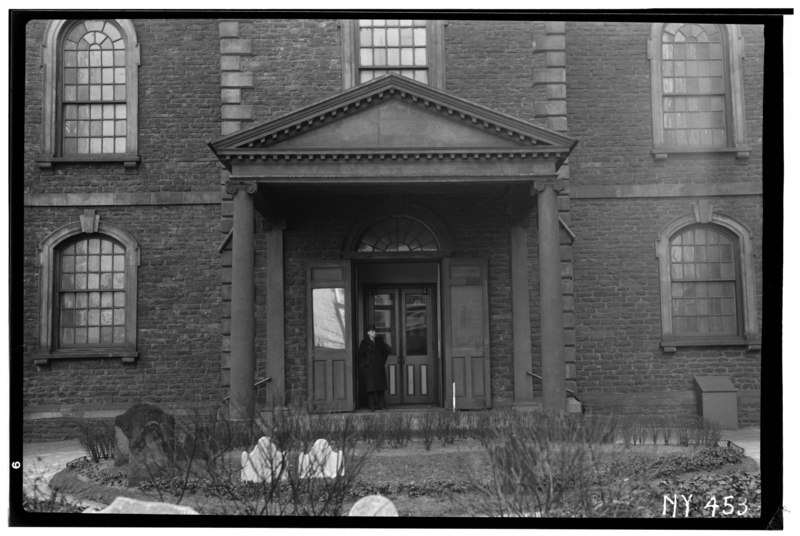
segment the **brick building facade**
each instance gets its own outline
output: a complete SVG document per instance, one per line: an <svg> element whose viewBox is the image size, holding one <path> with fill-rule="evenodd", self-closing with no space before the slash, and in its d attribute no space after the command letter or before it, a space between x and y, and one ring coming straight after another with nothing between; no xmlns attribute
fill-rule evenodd
<svg viewBox="0 0 800 536"><path fill-rule="evenodd" d="M738 390L739 425L759 424L761 387L763 26L692 23L377 20L171 19L32 21L26 26L24 133L23 407L26 439L57 438L78 417L111 418L138 401L151 401L177 413L208 410L230 396L235 416L255 407L298 405L312 411L354 411L366 406L355 350L367 324L376 323L394 350L387 367L390 407L451 407L454 383L459 408L539 408L586 412L696 415L695 376L726 376Z"/></svg>

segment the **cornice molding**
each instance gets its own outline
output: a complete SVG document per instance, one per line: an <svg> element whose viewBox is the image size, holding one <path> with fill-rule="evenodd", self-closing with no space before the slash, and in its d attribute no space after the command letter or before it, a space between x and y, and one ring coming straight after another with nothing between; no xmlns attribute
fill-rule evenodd
<svg viewBox="0 0 800 536"><path fill-rule="evenodd" d="M353 88L289 114L210 143L210 147L225 164L228 155L255 157L272 145L297 136L317 127L359 112L378 103L391 99L398 99L431 112L437 112L454 120L509 138L523 151L558 153L564 158L577 145L577 140L547 129L512 117L468 101L451 94L400 76L390 74ZM290 153L280 152L275 156L304 158L305 154L299 151ZM315 155L335 155L336 151L314 151ZM498 151L494 150L499 153L512 153L516 150ZM398 155L404 154L404 150L395 150ZM367 153L367 149L353 152Z"/></svg>

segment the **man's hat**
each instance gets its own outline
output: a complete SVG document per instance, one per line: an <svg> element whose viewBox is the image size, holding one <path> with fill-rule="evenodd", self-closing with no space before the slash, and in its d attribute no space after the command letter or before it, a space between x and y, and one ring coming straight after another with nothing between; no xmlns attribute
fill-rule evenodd
<svg viewBox="0 0 800 536"><path fill-rule="evenodd" d="M375 331L375 325L373 324L368 324L366 327L365 331L367 332L371 331Z"/></svg>

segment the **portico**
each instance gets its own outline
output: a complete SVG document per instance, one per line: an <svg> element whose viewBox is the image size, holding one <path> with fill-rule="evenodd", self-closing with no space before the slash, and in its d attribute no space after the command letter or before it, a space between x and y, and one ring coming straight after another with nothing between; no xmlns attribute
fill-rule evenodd
<svg viewBox="0 0 800 536"><path fill-rule="evenodd" d="M386 317L385 331L397 348L395 379L404 378L405 400L423 400L435 406L452 407L451 387L455 384L458 409L493 407L493 385L512 392L511 403L516 406L534 405L533 352L541 356L541 403L544 410L564 411L566 401L558 196L564 186L556 173L577 142L563 135L460 99L454 95L390 74L361 85L306 108L214 142L210 146L230 173L226 190L233 196L230 337L230 388L233 416L244 418L254 409L257 360L266 361L267 401L279 407L287 404L287 362L304 359L309 411L352 411L358 407L358 380L354 353L365 324ZM306 324L304 357L286 346L285 291L297 282L287 282L284 243L297 217L285 210L308 192L343 200L362 195L372 210L345 215L352 224L324 254L305 260ZM502 244L489 244L509 259L507 265L485 255L477 245L469 245L471 214L448 215L447 220L436 209L438 198L458 201L459 196L483 197ZM255 218L262 218L266 257L266 344L257 350L255 241ZM377 307L369 292L388 288L404 305ZM510 383L495 360L506 351L506 340L510 340ZM540 348L533 349L531 316L539 317ZM381 240L381 228L388 235L396 228L406 230L395 242ZM510 299L510 323L495 312L504 306L503 295ZM376 237L372 246L363 246L370 231ZM416 360L423 347L426 361Z"/></svg>

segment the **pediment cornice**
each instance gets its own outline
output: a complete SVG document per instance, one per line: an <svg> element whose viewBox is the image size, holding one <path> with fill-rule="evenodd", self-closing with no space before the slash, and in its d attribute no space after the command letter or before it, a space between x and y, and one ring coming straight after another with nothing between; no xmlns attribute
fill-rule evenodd
<svg viewBox="0 0 800 536"><path fill-rule="evenodd" d="M397 75L387 75L335 95L294 112L223 138L209 144L213 151L229 169L236 160L293 161L328 161L433 160L460 160L551 159L561 163L577 143L575 139L462 99L454 95ZM489 147L471 147L454 144L443 147L426 147L407 146L386 148L365 146L331 147L304 147L296 141L310 132L363 113L395 99L411 109L427 112L432 120L454 122L498 139ZM287 148L287 142L292 140L292 147Z"/></svg>

